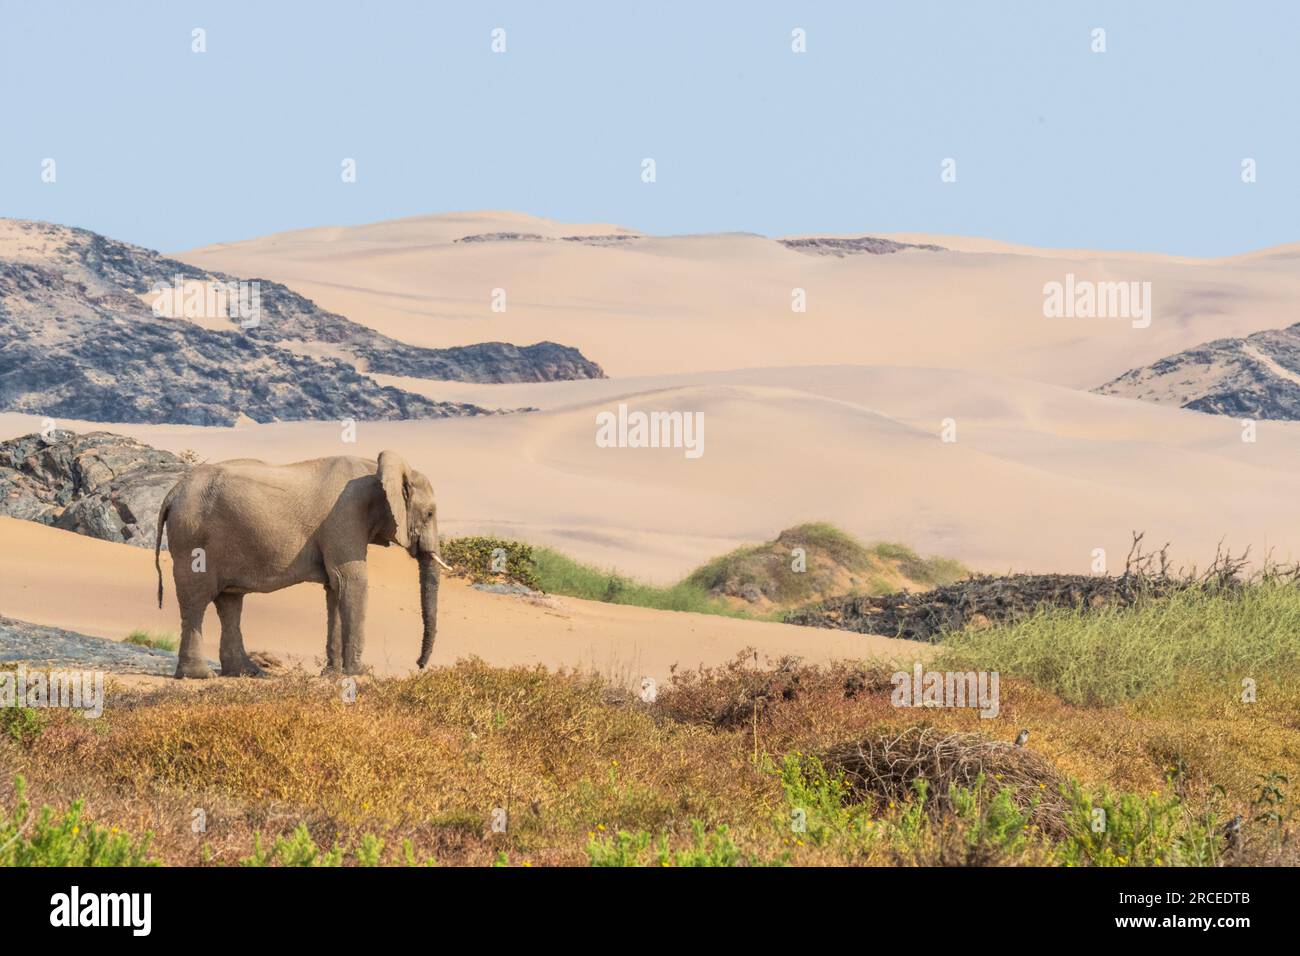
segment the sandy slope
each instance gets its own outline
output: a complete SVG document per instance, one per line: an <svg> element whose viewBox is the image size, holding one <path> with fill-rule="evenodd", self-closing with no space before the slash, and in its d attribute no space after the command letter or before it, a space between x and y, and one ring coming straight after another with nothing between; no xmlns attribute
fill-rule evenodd
<svg viewBox="0 0 1300 956"><path fill-rule="evenodd" d="M541 412L488 418L361 424L356 444L342 444L337 423L289 423L222 429L117 424L114 429L171 451L192 448L205 458L257 457L282 462L333 454L375 455L392 447L430 476L439 495L442 529L448 533L492 532L558 547L579 558L665 582L729 548L772 538L783 527L810 520L828 520L867 540L896 540L988 570L1089 571L1093 548L1106 548L1113 568L1122 562L1133 529L1147 531L1148 543L1173 542L1175 558L1204 564L1222 539L1237 549L1275 547L1279 557L1300 557L1300 513L1294 506L1295 475L1300 469L1300 423L1260 423L1256 444L1243 443L1237 421L1020 380L954 371L842 366L757 370L524 386L456 386L456 396L492 404L540 406ZM597 448L595 415L623 400L633 409L704 413L704 455L690 461L680 449ZM0 414L0 437L38 429L37 418ZM939 440L944 418L957 421L957 442Z"/></svg>
<svg viewBox="0 0 1300 956"><path fill-rule="evenodd" d="M460 236L520 231L551 237L616 233L617 227L558 223L514 213L457 213L351 227L310 229L189 251L177 257L207 268L279 280L327 307L407 341L438 346L497 339L524 344L547 338L578 347L615 377L799 364L840 363L960 368L1085 388L1200 342L1284 326L1300 287L1300 260L1287 248L1223 260L1195 260L1150 254L1028 249L988 240L908 235L896 238L945 245L956 251L829 257L804 255L765 237L740 234L643 238L611 247L563 241L456 243ZM1048 319L1043 316L1043 283L1063 280L1067 273L1095 281L1150 281L1155 315L1150 328L1135 329L1123 319ZM507 290L507 312L494 314L488 306L495 288ZM806 289L808 312L791 312L791 289Z"/></svg>
<svg viewBox="0 0 1300 956"><path fill-rule="evenodd" d="M721 664L750 646L767 655L799 654L811 660L886 658L909 662L928 652L926 645L846 633L693 614L654 611L562 598L545 607L520 598L482 593L455 579L443 586L439 635L432 661L435 666L473 655L499 665L538 663L598 670L632 687L645 675L667 683L672 665ZM25 620L119 639L137 628L175 634L178 624L168 560L164 555L165 607L156 608L153 553L139 548L105 542L27 522L0 517L0 613ZM420 636L419 594L414 562L399 549L370 549L370 599L365 659L380 675L413 672ZM316 669L324 652L324 602L321 587L305 584L270 595L246 597L243 628L249 650L265 650ZM215 612L208 611L204 648L215 661L219 628Z"/></svg>

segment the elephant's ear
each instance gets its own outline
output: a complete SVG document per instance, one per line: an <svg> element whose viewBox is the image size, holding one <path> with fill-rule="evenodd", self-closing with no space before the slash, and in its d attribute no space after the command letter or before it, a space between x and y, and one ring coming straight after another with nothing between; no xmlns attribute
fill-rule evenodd
<svg viewBox="0 0 1300 956"><path fill-rule="evenodd" d="M391 451L382 451L378 458L378 476L393 525L389 532L393 540L403 548L409 548L410 544L407 505L409 490L409 468L401 456Z"/></svg>

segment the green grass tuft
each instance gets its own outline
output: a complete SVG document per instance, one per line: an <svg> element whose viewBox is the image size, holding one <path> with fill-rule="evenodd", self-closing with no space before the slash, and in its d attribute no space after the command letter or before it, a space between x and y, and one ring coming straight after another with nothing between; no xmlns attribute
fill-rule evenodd
<svg viewBox="0 0 1300 956"><path fill-rule="evenodd" d="M179 644L176 636L164 634L152 634L142 629L135 629L122 640L126 643L175 653Z"/></svg>
<svg viewBox="0 0 1300 956"><path fill-rule="evenodd" d="M683 611L738 617L751 616L710 595L707 590L687 580L670 586L657 586L639 582L610 570L603 570L579 562L561 553L548 548L534 548L533 557L542 591L608 603L632 605L662 610Z"/></svg>

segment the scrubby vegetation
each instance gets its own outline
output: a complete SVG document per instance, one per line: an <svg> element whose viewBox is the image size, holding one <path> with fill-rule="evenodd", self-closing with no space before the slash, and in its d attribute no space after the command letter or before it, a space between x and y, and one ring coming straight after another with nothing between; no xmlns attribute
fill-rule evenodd
<svg viewBox="0 0 1300 956"><path fill-rule="evenodd" d="M1243 693L1243 682L1257 682L1300 671L1300 587L1285 581L1266 579L1238 589L1190 588L1128 608L1114 607L1068 610L1043 609L1017 624L950 633L944 644L943 666L947 669L972 667L1022 675L1071 703L1110 705L1160 692L1172 693L1188 674L1221 676L1227 690Z"/></svg>
<svg viewBox="0 0 1300 956"><path fill-rule="evenodd" d="M924 589L955 581L969 573L957 562L944 558L923 558L901 544L879 543L869 548L835 526L823 523L810 523L783 530L775 540L762 545L741 548L713 560L689 575L684 582L712 595L729 597L766 609L792 607L832 594L862 595Z"/></svg>
<svg viewBox="0 0 1300 956"><path fill-rule="evenodd" d="M10 719L0 742L0 853L6 862L77 859L232 865L644 865L651 866L905 864L1218 865L1297 862L1291 782L1300 770L1300 655L1296 655L1300 601L1291 585L1258 582L1240 588L1169 595L1142 605L1083 614L1050 611L1013 624L952 637L929 667L996 668L1001 672L1000 715L985 721L972 709L900 709L891 704L892 674L876 666L849 662L827 666L741 657L727 666L679 673L651 703L596 676L468 661L407 678L363 681L353 702L329 681L304 675L130 691L112 686L104 718L94 721L57 711ZM48 813L34 826L19 776ZM1011 743L1021 727L1031 732L1027 746Z"/></svg>
<svg viewBox="0 0 1300 956"><path fill-rule="evenodd" d="M445 539L441 544L442 558L455 570L475 582L505 580L533 589L543 589L537 576L533 549L529 544L498 538L476 536Z"/></svg>
<svg viewBox="0 0 1300 956"><path fill-rule="evenodd" d="M552 594L666 610L778 619L783 611L830 594L884 594L906 588L915 591L953 582L969 573L958 562L943 558L923 558L904 546L885 542L868 548L832 525L815 523L788 529L766 544L738 549L711 561L674 585L660 586L639 582L614 570L581 563L553 549L490 537L451 538L443 542L443 557L456 571L476 582L511 582Z"/></svg>
<svg viewBox="0 0 1300 956"><path fill-rule="evenodd" d="M14 780L13 809L0 817L0 866L136 866L151 865L155 862L148 855L149 836L137 840L114 827L109 828L84 820L82 800L74 801L66 812L57 815L48 805L35 815L26 797L26 782L21 775Z"/></svg>
<svg viewBox="0 0 1300 956"><path fill-rule="evenodd" d="M657 586L639 582L611 570L603 570L580 563L552 549L538 548L533 551L542 591L608 603L625 604L662 610L718 614L730 616L746 616L744 611L715 596L689 580L666 586Z"/></svg>

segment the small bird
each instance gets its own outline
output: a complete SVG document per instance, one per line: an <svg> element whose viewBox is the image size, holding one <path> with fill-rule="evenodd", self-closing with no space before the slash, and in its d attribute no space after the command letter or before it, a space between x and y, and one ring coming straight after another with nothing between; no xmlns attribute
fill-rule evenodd
<svg viewBox="0 0 1300 956"><path fill-rule="evenodd" d="M1014 742L1014 746L1018 748L1024 747L1029 738L1029 733L1028 729L1021 729Z"/></svg>

